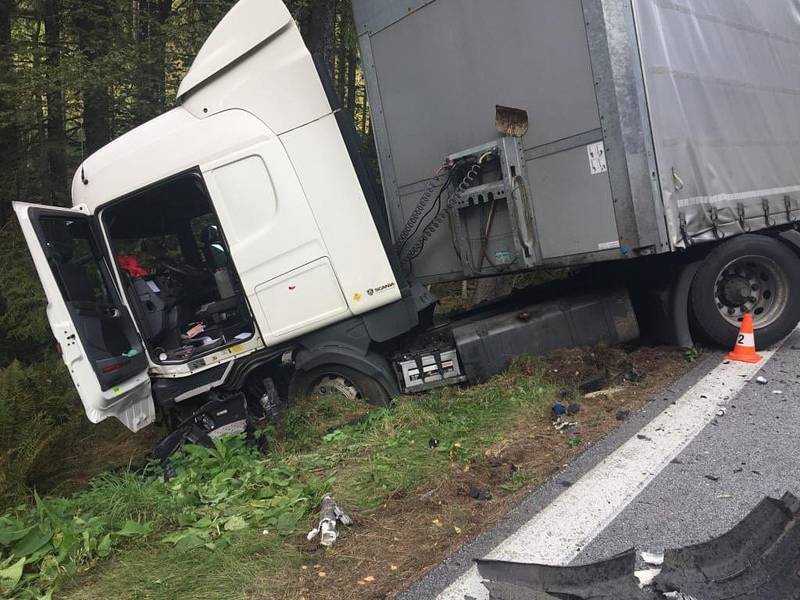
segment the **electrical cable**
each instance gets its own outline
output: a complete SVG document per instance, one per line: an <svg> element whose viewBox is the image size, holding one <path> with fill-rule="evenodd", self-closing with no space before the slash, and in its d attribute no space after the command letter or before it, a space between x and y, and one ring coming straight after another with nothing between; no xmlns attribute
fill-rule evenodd
<svg viewBox="0 0 800 600"><path fill-rule="evenodd" d="M422 252L426 243L441 226L450 209L454 207L481 172L481 163L475 163L469 170L453 194L448 200L445 206L440 208L436 215L425 228L417 241L403 258L405 261L410 263L418 257Z"/></svg>
<svg viewBox="0 0 800 600"><path fill-rule="evenodd" d="M447 178L443 185L442 185L436 198L426 213L419 218L414 229L398 246L398 254L402 255L402 251L411 239L416 236L420 228L425 221L435 208L437 209L437 216L441 210L441 199L444 193L451 183L454 174L454 170L450 170Z"/></svg>
<svg viewBox="0 0 800 600"><path fill-rule="evenodd" d="M418 225L420 218L438 185L438 180L441 174L448 165L444 164L437 171L434 176L434 179L430 181L403 229L397 239L395 244L398 249L404 247L409 238L415 234L418 229ZM446 181L443 187L449 185ZM417 225L417 229L413 228Z"/></svg>

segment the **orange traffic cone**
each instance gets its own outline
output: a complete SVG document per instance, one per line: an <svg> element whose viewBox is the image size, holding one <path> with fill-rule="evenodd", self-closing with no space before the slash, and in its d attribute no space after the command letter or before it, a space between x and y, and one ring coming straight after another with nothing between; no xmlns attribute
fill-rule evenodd
<svg viewBox="0 0 800 600"><path fill-rule="evenodd" d="M747 312L744 316L736 344L732 352L727 356L728 360L750 363L757 363L761 361L763 357L756 353L753 323L753 316Z"/></svg>

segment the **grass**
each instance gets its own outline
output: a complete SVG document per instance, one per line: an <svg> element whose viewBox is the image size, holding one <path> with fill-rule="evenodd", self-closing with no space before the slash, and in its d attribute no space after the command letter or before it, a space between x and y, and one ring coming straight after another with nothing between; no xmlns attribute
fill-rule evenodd
<svg viewBox="0 0 800 600"><path fill-rule="evenodd" d="M261 457L238 437L227 438L211 450L191 446L176 460L177 476L165 483L154 466L143 472L108 473L95 479L87 490L66 498L37 499L34 504L19 507L0 519L0 583L9 597L93 599L230 598L253 599L280 598L289 575L302 561L302 535L311 528L320 498L325 492L333 492L339 502L360 513L368 513L394 497L446 476L453 464L466 466L475 461L523 418L546 419L558 389L543 382L543 365L535 360L522 360L506 375L470 389L446 388L412 400L399 401L392 409L370 409L338 398L312 399L288 411L282 431L272 432L273 449L268 457ZM37 543L20 548L19 533L29 527L38 534ZM509 484L514 490L525 486L527 478L520 472ZM18 572L21 559L25 573Z"/></svg>

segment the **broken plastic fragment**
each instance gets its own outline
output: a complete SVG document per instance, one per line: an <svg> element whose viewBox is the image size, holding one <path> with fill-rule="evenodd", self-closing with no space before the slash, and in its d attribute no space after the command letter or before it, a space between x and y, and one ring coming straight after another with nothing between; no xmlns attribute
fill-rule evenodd
<svg viewBox="0 0 800 600"><path fill-rule="evenodd" d="M649 565L658 566L662 565L664 561L664 552L649 552L643 551L641 553L641 557L644 562Z"/></svg>
<svg viewBox="0 0 800 600"><path fill-rule="evenodd" d="M326 494L321 503L319 525L307 534L307 539L310 541L319 535L320 537L320 545L328 547L333 545L339 536L336 527L339 522L347 526L352 525L352 518L338 506L332 496Z"/></svg>

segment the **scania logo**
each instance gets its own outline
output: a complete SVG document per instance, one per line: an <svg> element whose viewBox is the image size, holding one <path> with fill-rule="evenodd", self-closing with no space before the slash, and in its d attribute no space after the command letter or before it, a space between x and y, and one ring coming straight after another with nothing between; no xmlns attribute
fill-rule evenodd
<svg viewBox="0 0 800 600"><path fill-rule="evenodd" d="M392 288L396 287L396 283L389 283L375 288L371 288L367 290L367 294L370 296L381 293Z"/></svg>

